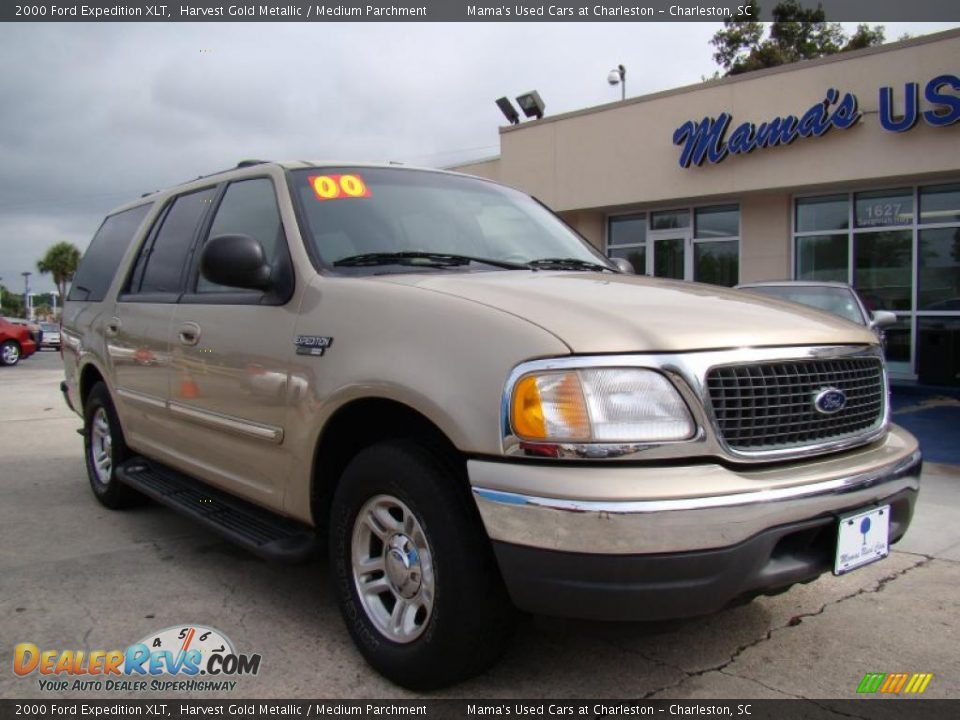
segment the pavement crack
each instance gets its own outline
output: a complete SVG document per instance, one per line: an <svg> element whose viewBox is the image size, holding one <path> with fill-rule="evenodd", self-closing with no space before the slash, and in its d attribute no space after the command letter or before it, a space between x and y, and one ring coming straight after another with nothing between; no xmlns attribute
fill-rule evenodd
<svg viewBox="0 0 960 720"><path fill-rule="evenodd" d="M88 618L90 625L84 633L81 645L83 647L89 647L89 638L93 631L97 626L98 620L89 607L78 597L76 600L77 604Z"/></svg>
<svg viewBox="0 0 960 720"><path fill-rule="evenodd" d="M783 690L769 685L755 678L733 674L728 672L724 669L718 670L718 672L732 678L749 681L775 693L788 696L795 699L808 700L806 697Z"/></svg>
<svg viewBox="0 0 960 720"><path fill-rule="evenodd" d="M674 670L688 676L690 672L681 667L660 659L651 656L636 648L624 646L611 639L605 638L599 638L600 642L616 649L620 651L635 655L658 667Z"/></svg>
<svg viewBox="0 0 960 720"><path fill-rule="evenodd" d="M731 664L746 650L770 639L775 629L769 629L765 635L758 638L749 643L740 646L732 653L728 659L716 665L694 671L689 671L682 668L677 668L686 675L679 681L651 691L641 696L641 699L649 699L656 694L677 688L688 680L694 678L713 672L721 672Z"/></svg>
<svg viewBox="0 0 960 720"><path fill-rule="evenodd" d="M900 578L911 571L925 566L934 560L933 556L918 554L914 554L915 557L923 557L924 559L910 566L879 579L874 587L866 588L861 588L854 592L823 604L819 609L811 612L799 614L791 617L787 624L771 630L770 635L774 632L799 625L807 618L822 615L828 607L839 604L866 594L871 594L883 592L888 584Z"/></svg>
<svg viewBox="0 0 960 720"><path fill-rule="evenodd" d="M650 691L643 695L641 699L649 699L655 695L677 688L690 679L714 672L723 672L731 665L746 651L770 640L775 633L801 625L804 619L822 615L828 607L842 603L865 594L878 593L883 591L887 585L914 570L925 566L934 560L933 556L916 554L924 559L908 567L880 578L872 588L862 588L854 592L823 604L817 610L792 616L785 624L768 629L766 633L750 642L738 646L725 661L709 667L694 671L689 671L646 656L639 652L636 652L650 661L663 667L673 667L686 675L678 681ZM763 684L752 677L735 675L744 679ZM724 673L733 676L733 673Z"/></svg>

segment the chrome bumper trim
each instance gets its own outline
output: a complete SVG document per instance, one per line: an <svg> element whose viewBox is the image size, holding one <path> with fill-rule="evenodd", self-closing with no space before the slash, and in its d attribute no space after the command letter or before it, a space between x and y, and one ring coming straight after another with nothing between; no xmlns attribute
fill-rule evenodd
<svg viewBox="0 0 960 720"><path fill-rule="evenodd" d="M764 530L779 525L869 505L903 491L919 489L921 454L915 449L899 459L875 469L802 485L715 496L628 501L584 501L533 496L479 487L473 487L474 497L489 535L494 540L551 550L600 554L635 554L679 552L726 547L743 541ZM622 472L637 472L638 468L623 468ZM591 469L583 468L586 480Z"/></svg>

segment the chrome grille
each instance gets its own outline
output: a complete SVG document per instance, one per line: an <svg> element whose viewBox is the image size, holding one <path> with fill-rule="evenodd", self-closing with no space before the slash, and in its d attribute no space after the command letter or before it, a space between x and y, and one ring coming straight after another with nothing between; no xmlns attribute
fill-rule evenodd
<svg viewBox="0 0 960 720"><path fill-rule="evenodd" d="M885 394L882 364L878 358L857 357L819 360L781 361L712 368L707 374L707 385L718 431L723 441L733 450L752 452L800 447L849 438L876 430L883 421ZM824 415L815 408L814 399L823 389L833 387L846 394L846 405L836 414Z"/></svg>

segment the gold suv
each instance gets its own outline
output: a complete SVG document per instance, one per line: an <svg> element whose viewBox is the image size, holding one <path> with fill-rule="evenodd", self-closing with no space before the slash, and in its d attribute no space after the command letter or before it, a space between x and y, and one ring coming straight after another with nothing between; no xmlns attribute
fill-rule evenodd
<svg viewBox="0 0 960 720"><path fill-rule="evenodd" d="M109 214L93 239L72 284L63 318L66 401L84 418L85 459L93 494L107 507L120 508L152 497L266 558L303 560L325 539L335 592L350 632L368 663L400 685L421 689L443 686L481 671L500 656L517 611L619 620L695 616L884 558L908 528L919 485L921 458L915 438L889 422L887 377L877 337L868 329L802 306L712 286L639 277L599 253L534 198L493 182L446 172L389 166L252 162L141 198Z"/></svg>

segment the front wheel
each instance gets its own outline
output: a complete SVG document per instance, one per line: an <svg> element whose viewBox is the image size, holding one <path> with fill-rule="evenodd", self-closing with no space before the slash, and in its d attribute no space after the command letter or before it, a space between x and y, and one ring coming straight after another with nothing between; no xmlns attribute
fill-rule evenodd
<svg viewBox="0 0 960 720"><path fill-rule="evenodd" d="M463 471L450 457L413 442L387 442L365 449L350 462L342 477L333 500L329 549L337 599L352 637L368 663L393 682L412 689L429 690L452 684L486 670L502 653L511 637L515 613L504 590L486 535L464 489Z"/></svg>
<svg viewBox="0 0 960 720"><path fill-rule="evenodd" d="M21 356L20 345L15 341L9 340L0 345L0 364L8 366L16 365L19 361Z"/></svg>

